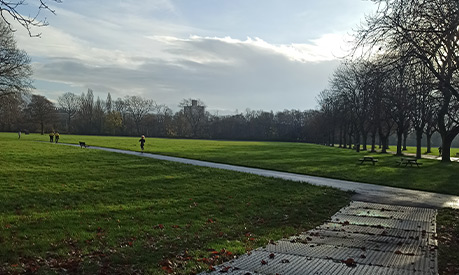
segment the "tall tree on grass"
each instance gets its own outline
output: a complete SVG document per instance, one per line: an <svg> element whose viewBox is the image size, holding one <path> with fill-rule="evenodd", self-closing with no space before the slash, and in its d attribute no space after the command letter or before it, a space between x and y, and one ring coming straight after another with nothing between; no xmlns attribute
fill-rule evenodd
<svg viewBox="0 0 459 275"><path fill-rule="evenodd" d="M65 113L67 117L67 132L70 133L71 129L71 122L77 113L79 108L79 97L72 93L68 92L57 98L59 106Z"/></svg>
<svg viewBox="0 0 459 275"><path fill-rule="evenodd" d="M456 81L459 76L459 0L431 0L427 1L413 0L372 0L380 6L373 16L367 17L366 25L359 30L357 37L357 48L368 49L367 53L373 53L379 49L393 53L399 53L401 49L411 48L409 54L421 61L431 72L435 76L437 88L442 93L442 101L438 111L438 126L442 139L443 150L442 161L450 162L450 149L452 141L459 133L459 124L454 123L454 113L455 105L459 98L459 89Z"/></svg>
<svg viewBox="0 0 459 275"><path fill-rule="evenodd" d="M126 96L125 101L127 108L128 113L129 113L133 120L135 124L137 133L138 135L142 134L141 132L141 128L142 122L144 118L149 112L153 110L155 103L153 100L149 99L145 99L139 96Z"/></svg>
<svg viewBox="0 0 459 275"><path fill-rule="evenodd" d="M93 90L89 88L86 94L84 93L80 96L78 101L79 105L78 112L78 116L83 133L94 133L93 125L94 115L94 97Z"/></svg>
<svg viewBox="0 0 459 275"><path fill-rule="evenodd" d="M44 130L45 124L50 123L54 117L55 113L55 107L53 103L43 96L39 95L32 95L31 101L28 105L28 111L31 121L39 123L40 127L40 131L43 136Z"/></svg>
<svg viewBox="0 0 459 275"><path fill-rule="evenodd" d="M30 65L30 59L24 51L18 49L12 32L4 21L0 17L0 97L11 96L18 96L25 92L28 92L32 87L31 82L32 82L31 78L32 72Z"/></svg>

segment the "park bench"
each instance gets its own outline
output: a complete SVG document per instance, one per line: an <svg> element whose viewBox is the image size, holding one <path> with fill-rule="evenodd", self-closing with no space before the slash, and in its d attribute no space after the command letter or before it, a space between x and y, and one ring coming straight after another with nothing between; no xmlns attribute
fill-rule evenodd
<svg viewBox="0 0 459 275"><path fill-rule="evenodd" d="M407 167L409 164L412 168L413 165L416 165L418 168L421 164L422 166L422 163L419 163L416 158L401 158L400 161L397 161L398 166L400 166L405 165L402 167Z"/></svg>
<svg viewBox="0 0 459 275"><path fill-rule="evenodd" d="M364 158L359 159L361 165L362 164L365 162L371 162L374 166L378 161L378 159L373 158L375 157L367 156L362 157Z"/></svg>
<svg viewBox="0 0 459 275"><path fill-rule="evenodd" d="M85 142L80 141L79 144L82 149L83 147L86 148L87 146L85 143Z"/></svg>

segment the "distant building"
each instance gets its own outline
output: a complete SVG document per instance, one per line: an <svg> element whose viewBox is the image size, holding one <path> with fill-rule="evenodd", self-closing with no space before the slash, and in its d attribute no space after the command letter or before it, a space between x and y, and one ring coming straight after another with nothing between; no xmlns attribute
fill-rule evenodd
<svg viewBox="0 0 459 275"><path fill-rule="evenodd" d="M202 106L198 105L198 101L196 100L192 100L191 102L191 106L184 106L184 112L187 117L193 118L197 118L202 116L203 115L204 115L205 110L205 106Z"/></svg>

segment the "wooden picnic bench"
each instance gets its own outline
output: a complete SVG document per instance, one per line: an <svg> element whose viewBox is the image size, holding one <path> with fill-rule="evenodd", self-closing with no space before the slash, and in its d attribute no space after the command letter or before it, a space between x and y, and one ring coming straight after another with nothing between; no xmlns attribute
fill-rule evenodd
<svg viewBox="0 0 459 275"><path fill-rule="evenodd" d="M405 165L402 167L407 167L409 164L412 168L413 165L416 165L418 168L421 164L422 166L422 163L419 163L416 158L401 158L400 161L397 161L398 166L400 166Z"/></svg>
<svg viewBox="0 0 459 275"><path fill-rule="evenodd" d="M378 161L379 160L371 156L364 156L363 158L359 159L361 165L362 164L365 162L371 162L374 166Z"/></svg>

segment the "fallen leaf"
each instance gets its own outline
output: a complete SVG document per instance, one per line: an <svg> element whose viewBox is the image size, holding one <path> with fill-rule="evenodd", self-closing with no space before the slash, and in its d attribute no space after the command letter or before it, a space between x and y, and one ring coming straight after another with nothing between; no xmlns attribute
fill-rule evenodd
<svg viewBox="0 0 459 275"><path fill-rule="evenodd" d="M353 258L349 258L346 260L341 261L347 265L345 266L352 267L356 267L357 264Z"/></svg>

